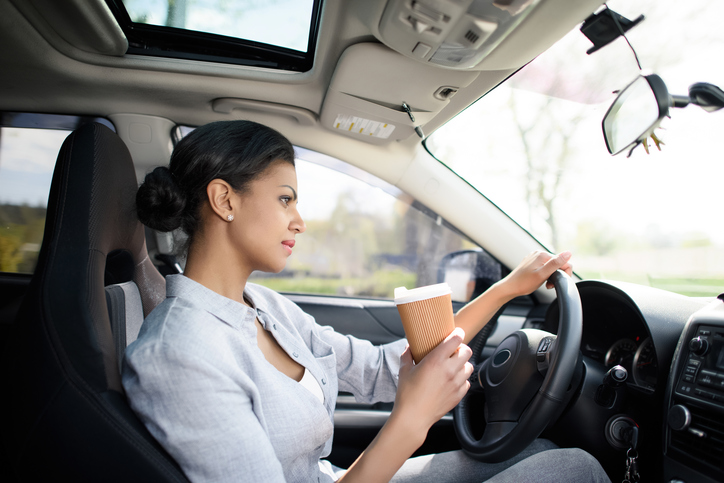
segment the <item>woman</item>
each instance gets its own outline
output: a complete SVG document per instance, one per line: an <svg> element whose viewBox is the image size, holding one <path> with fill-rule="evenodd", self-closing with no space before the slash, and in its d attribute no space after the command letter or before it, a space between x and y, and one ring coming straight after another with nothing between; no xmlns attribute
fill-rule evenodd
<svg viewBox="0 0 724 483"><path fill-rule="evenodd" d="M291 254L298 235L307 228L297 210L297 185L292 144L277 131L249 121L216 122L196 129L177 145L168 168L157 168L147 176L137 195L138 219L151 228L166 232L181 227L188 236L185 274L167 277L167 299L147 317L137 341L127 349L122 380L135 413L193 481L378 481L429 474L451 463L473 474L476 482L483 480L531 454L554 447L540 440L515 460L494 466L471 461L459 452L405 462L422 443L431 425L456 405L468 389L471 350L465 345L505 301L537 289L558 267L570 272L569 252L555 257L542 253L532 254L505 279L460 311L456 318L457 329L419 364L414 365L404 340L378 347L320 326L289 300L268 289L246 282L253 270L280 272ZM338 390L351 392L361 401L396 401L391 416L370 446L348 470L342 470L321 459L331 452L334 404ZM583 468L603 472L585 453L567 449L562 455ZM460 481L448 467L445 473ZM420 464L434 468L419 470Z"/></svg>

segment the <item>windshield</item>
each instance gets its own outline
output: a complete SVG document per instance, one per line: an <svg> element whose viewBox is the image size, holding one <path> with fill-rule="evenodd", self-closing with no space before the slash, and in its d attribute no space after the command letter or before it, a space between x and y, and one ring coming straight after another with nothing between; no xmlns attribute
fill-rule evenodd
<svg viewBox="0 0 724 483"><path fill-rule="evenodd" d="M622 37L591 55L585 55L592 43L576 28L557 44L429 137L425 145L436 157L460 175L551 250L573 250L576 272L585 278L602 278L635 282L690 295L711 296L720 293L724 284L724 226L720 220L724 169L720 139L724 130L724 111L708 113L696 106L673 110L655 135L664 142L659 152L649 139L649 155L639 146L630 157L608 155L600 124L618 89L622 89L639 74L635 58ZM611 1L608 7L632 20L644 13L646 19L627 33L644 69L661 75L671 94L687 94L689 85L703 81L724 87L724 65L720 61L724 38L718 26L724 12L724 3L717 0L681 2L671 0Z"/></svg>

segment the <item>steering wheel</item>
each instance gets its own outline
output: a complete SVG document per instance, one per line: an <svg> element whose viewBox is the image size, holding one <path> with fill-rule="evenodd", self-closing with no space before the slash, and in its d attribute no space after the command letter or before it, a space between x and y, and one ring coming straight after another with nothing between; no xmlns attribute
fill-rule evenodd
<svg viewBox="0 0 724 483"><path fill-rule="evenodd" d="M563 404L576 367L582 337L582 309L579 294L574 282L565 272L557 270L549 280L554 284L557 295L559 314L558 336L538 329L521 329L506 337L495 350L492 356L476 366L470 379L471 387L468 393L453 411L455 432L463 450L473 458L488 462L500 462L515 456L537 438L557 414ZM484 433L480 439L473 437L470 410L484 411L486 423ZM471 408L469 395L483 391L485 395L485 408Z"/></svg>

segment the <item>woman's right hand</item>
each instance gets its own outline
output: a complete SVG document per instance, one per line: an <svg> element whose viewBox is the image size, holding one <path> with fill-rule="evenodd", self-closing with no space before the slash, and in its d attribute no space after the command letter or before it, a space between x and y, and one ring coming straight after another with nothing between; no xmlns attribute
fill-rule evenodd
<svg viewBox="0 0 724 483"><path fill-rule="evenodd" d="M392 414L370 445L350 467L340 480L346 482L388 482L402 465L424 441L430 427L457 404L466 393L470 386L468 379L474 368L468 361L472 353L469 347L463 344L464 333L462 329L457 328L418 364L414 365L409 346L402 355L397 394Z"/></svg>
<svg viewBox="0 0 724 483"><path fill-rule="evenodd" d="M402 353L398 387L393 411L393 415L405 421L405 427L417 432L417 436L424 438L431 426L458 404L471 385L468 380L474 368L468 361L472 354L471 349L463 343L464 331L457 327L450 335L433 350L418 364L414 364L409 347Z"/></svg>

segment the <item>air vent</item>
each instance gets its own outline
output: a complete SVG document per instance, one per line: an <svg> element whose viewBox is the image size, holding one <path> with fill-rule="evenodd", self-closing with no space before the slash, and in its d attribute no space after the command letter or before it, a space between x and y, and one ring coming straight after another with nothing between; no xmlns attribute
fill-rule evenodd
<svg viewBox="0 0 724 483"><path fill-rule="evenodd" d="M724 458L724 423L716 414L694 407L688 406L692 416L691 429L700 431L704 433L704 437L698 436L689 431L671 431L670 448L683 453L694 459L708 464L717 469L722 469Z"/></svg>

